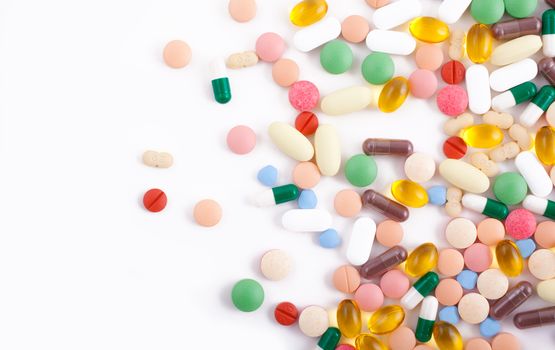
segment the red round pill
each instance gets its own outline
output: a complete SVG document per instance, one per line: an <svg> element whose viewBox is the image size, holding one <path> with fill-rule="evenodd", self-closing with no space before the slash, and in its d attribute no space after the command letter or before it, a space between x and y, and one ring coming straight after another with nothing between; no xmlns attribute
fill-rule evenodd
<svg viewBox="0 0 555 350"><path fill-rule="evenodd" d="M461 83L464 79L466 70L464 66L461 62L452 60L443 65L441 72L442 79L449 84L457 84Z"/></svg>
<svg viewBox="0 0 555 350"><path fill-rule="evenodd" d="M313 113L308 111L305 111L300 113L297 117L295 121L295 128L303 134L303 135L308 136L314 134L318 127L319 123L317 116Z"/></svg>
<svg viewBox="0 0 555 350"><path fill-rule="evenodd" d="M447 158L454 159L459 159L463 158L466 154L467 150L467 145L463 139L456 136L454 136L447 139L444 143L443 147L443 151Z"/></svg>
<svg viewBox="0 0 555 350"><path fill-rule="evenodd" d="M167 199L166 195L162 190L158 189L151 189L144 194L143 199L143 204L146 209L151 212L158 212L162 211L165 207L167 203Z"/></svg>
<svg viewBox="0 0 555 350"><path fill-rule="evenodd" d="M298 311L295 305L289 302L282 302L276 306L274 313L275 318L278 323L285 326L289 326L293 324L297 321L298 315Z"/></svg>

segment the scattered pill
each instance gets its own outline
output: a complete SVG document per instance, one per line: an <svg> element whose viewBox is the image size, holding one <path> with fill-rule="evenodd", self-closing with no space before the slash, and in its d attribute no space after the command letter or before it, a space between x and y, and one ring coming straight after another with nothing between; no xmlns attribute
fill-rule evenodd
<svg viewBox="0 0 555 350"><path fill-rule="evenodd" d="M528 258L536 249L536 245L534 241L535 240L528 238L530 239L526 239L518 240L515 243L520 251L521 255L524 259Z"/></svg>
<svg viewBox="0 0 555 350"><path fill-rule="evenodd" d="M334 206L337 213L338 214L344 217L355 217L360 211L362 207L361 197L358 193L352 190L342 190L336 194L334 202Z"/></svg>
<svg viewBox="0 0 555 350"><path fill-rule="evenodd" d="M399 299L408 291L410 286L410 282L408 278L402 271L394 269L387 272L381 277L380 282L380 287L385 297L395 299Z"/></svg>
<svg viewBox="0 0 555 350"><path fill-rule="evenodd" d="M320 52L320 62L323 68L328 72L332 74L340 74L344 73L350 69L352 65L353 61L353 54L351 49L348 44L341 40L336 39L329 42L325 44Z"/></svg>
<svg viewBox="0 0 555 350"><path fill-rule="evenodd" d="M352 43L359 43L365 40L367 35L370 30L370 26L368 22L364 17L357 15L353 15L344 19L341 26L341 33L344 39Z"/></svg>
<svg viewBox="0 0 555 350"><path fill-rule="evenodd" d="M392 247L400 244L403 238L404 234L401 224L395 221L391 220L385 220L378 224L376 234L376 240L384 246L388 247Z"/></svg>
<svg viewBox="0 0 555 350"><path fill-rule="evenodd" d="M440 274L449 277L458 275L462 271L464 267L464 259L462 254L458 250L454 249L442 249L439 253L437 268Z"/></svg>
<svg viewBox="0 0 555 350"><path fill-rule="evenodd" d="M353 185L359 187L365 187L373 183L377 175L377 171L378 171L376 163L373 157L363 154L359 154L352 157L346 162L345 167L345 175L348 181Z"/></svg>
<svg viewBox="0 0 555 350"><path fill-rule="evenodd" d="M380 287L375 284L369 283L362 284L357 290L354 297L358 304L361 310L368 312L374 311L378 309L383 305L384 299L384 295Z"/></svg>
<svg viewBox="0 0 555 350"><path fill-rule="evenodd" d="M257 8L255 0L230 0L228 6L228 10L231 17L236 21L242 23L247 22L251 20L255 17Z"/></svg>
<svg viewBox="0 0 555 350"><path fill-rule="evenodd" d="M459 301L463 295L463 289L459 282L450 278L441 280L435 290L435 295L440 304L448 306L456 305Z"/></svg>
<svg viewBox="0 0 555 350"><path fill-rule="evenodd" d="M509 333L500 333L494 337L491 344L492 346L492 350L521 350L520 343L517 338L513 335Z"/></svg>
<svg viewBox="0 0 555 350"><path fill-rule="evenodd" d="M478 290L481 295L488 299L492 300L496 300L502 297L507 292L509 285L508 279L500 270L496 269L489 269L484 271L478 276L477 285Z"/></svg>
<svg viewBox="0 0 555 350"><path fill-rule="evenodd" d="M233 69L237 69L249 67L253 66L257 64L259 59L255 51L245 51L247 52L234 53L229 56L226 62L226 67Z"/></svg>
<svg viewBox="0 0 555 350"><path fill-rule="evenodd" d="M163 58L165 62L169 67L174 68L182 68L186 66L190 63L192 55L192 50L186 42L179 40L175 40L168 43L165 47L163 53Z"/></svg>
<svg viewBox="0 0 555 350"><path fill-rule="evenodd" d="M466 142L462 138L455 136L449 138L444 142L443 147L443 151L446 157L452 159L459 159L463 158L466 154L468 148Z"/></svg>
<svg viewBox="0 0 555 350"><path fill-rule="evenodd" d="M465 263L468 268L469 269L475 272L481 272L487 270L491 266L493 259L492 253L489 247L481 243L474 243L469 247L465 250L464 254Z"/></svg>
<svg viewBox="0 0 555 350"><path fill-rule="evenodd" d="M507 205L515 205L521 203L524 199L527 194L528 190L527 184L525 180L519 173L513 172L506 172L496 177L493 186L493 191L497 199Z"/></svg>
<svg viewBox="0 0 555 350"><path fill-rule="evenodd" d="M464 270L457 276L457 280L465 290L472 290L475 288L477 281L478 275L476 272L469 270Z"/></svg>
<svg viewBox="0 0 555 350"><path fill-rule="evenodd" d="M295 128L305 136L309 136L315 133L318 128L319 124L318 118L314 113L305 111L300 113L297 117L295 121Z"/></svg>
<svg viewBox="0 0 555 350"><path fill-rule="evenodd" d="M240 125L233 128L228 132L227 137L227 144L231 151L237 154L242 155L250 153L254 148L256 144L256 135L252 129L244 125Z"/></svg>
<svg viewBox="0 0 555 350"><path fill-rule="evenodd" d="M540 247L549 249L555 247L555 222L551 221L545 221L538 224L536 228L536 231L534 235L534 239Z"/></svg>
<svg viewBox="0 0 555 350"><path fill-rule="evenodd" d="M535 217L532 213L525 209L517 209L510 212L505 221L505 225L506 231L508 235L515 239L525 239L533 235L536 229L536 222Z"/></svg>
<svg viewBox="0 0 555 350"><path fill-rule="evenodd" d="M238 310L245 312L251 312L257 310L262 304L264 300L264 291L261 285L256 281L252 279L244 279L237 282L233 287L231 294L231 298L233 303Z"/></svg>
<svg viewBox="0 0 555 350"><path fill-rule="evenodd" d="M541 280L547 280L555 278L555 253L548 249L539 249L530 256L528 260L528 267L532 275L537 278Z"/></svg>
<svg viewBox="0 0 555 350"><path fill-rule="evenodd" d="M495 251L496 256L499 267L502 272L509 277L514 277L519 276L523 269L523 259L518 248L514 242L510 240L503 240L497 244Z"/></svg>
<svg viewBox="0 0 555 350"><path fill-rule="evenodd" d="M480 242L484 244L489 246L493 246L500 242L504 238L505 234L505 228L502 222L496 219L492 218L487 218L480 222L477 226L477 235Z"/></svg>
<svg viewBox="0 0 555 350"><path fill-rule="evenodd" d="M333 277L333 284L338 291L345 293L354 293L360 285L361 282L360 275L357 269L349 265L345 265L340 267L334 272Z"/></svg>
<svg viewBox="0 0 555 350"><path fill-rule="evenodd" d="M304 189L309 189L315 187L319 183L321 176L317 166L311 162L301 162L296 165L293 171L292 177L294 182L299 188Z"/></svg>
<svg viewBox="0 0 555 350"><path fill-rule="evenodd" d="M269 62L274 62L280 59L286 47L284 40L277 33L268 32L259 36L256 42L256 52L258 56L262 61Z"/></svg>
<svg viewBox="0 0 555 350"><path fill-rule="evenodd" d="M466 91L458 85L447 85L438 91L436 99L437 104L440 111L448 116L454 117L459 115L465 112L467 108L469 102L469 98Z"/></svg>
<svg viewBox="0 0 555 350"><path fill-rule="evenodd" d="M296 62L290 59L283 58L278 60L273 64L272 69L272 76L274 81L280 86L284 87L288 87L292 85L298 81L299 75L299 68Z"/></svg>
<svg viewBox="0 0 555 350"><path fill-rule="evenodd" d="M260 269L263 275L268 279L274 281L278 281L284 279L289 273L291 269L292 265L292 261L288 254L282 250L276 249L266 252L262 257L260 264Z"/></svg>
<svg viewBox="0 0 555 350"><path fill-rule="evenodd" d="M448 84L457 84L461 83L464 79L466 71L466 69L462 63L458 61L452 60L443 65L441 71L441 75L443 80Z"/></svg>
<svg viewBox="0 0 555 350"><path fill-rule="evenodd" d="M267 165L259 170L257 177L258 181L262 184L269 187L273 187L276 183L277 181L278 171L275 167L271 165Z"/></svg>
<svg viewBox="0 0 555 350"><path fill-rule="evenodd" d="M434 45L430 44L426 44L419 47L416 51L415 55L415 59L417 67L431 71L435 71L440 68L443 62L443 52L441 47Z"/></svg>
<svg viewBox="0 0 555 350"><path fill-rule="evenodd" d="M416 344L415 334L412 329L406 326L401 326L390 334L388 338L388 345L391 350L413 350Z"/></svg>
<svg viewBox="0 0 555 350"><path fill-rule="evenodd" d="M302 333L309 337L318 337L322 335L327 329L329 325L329 318L328 313L323 307L313 305L309 306L302 310L298 319L299 327Z"/></svg>
<svg viewBox="0 0 555 350"><path fill-rule="evenodd" d="M319 239L320 246L330 249L338 247L341 243L341 238L338 233L335 229L328 229L326 230L320 234Z"/></svg>
<svg viewBox="0 0 555 350"><path fill-rule="evenodd" d="M146 192L143 197L143 204L146 209L151 212L160 212L165 208L167 203L167 199L166 195L162 190L158 189L151 189Z"/></svg>
<svg viewBox="0 0 555 350"><path fill-rule="evenodd" d="M361 68L362 74L366 81L372 84L379 85L384 84L390 80L393 76L395 71L395 67L394 63L392 59L388 54L380 52L374 52L370 54L363 60Z"/></svg>
<svg viewBox="0 0 555 350"><path fill-rule="evenodd" d="M499 321L493 319L488 317L488 318L481 323L480 324L479 328L480 330L480 334L484 337L489 338L494 336L498 334L501 330L501 325Z"/></svg>
<svg viewBox="0 0 555 350"><path fill-rule="evenodd" d="M418 183L422 183L427 181L431 179L435 174L436 166L435 162L432 156L422 153L413 153L406 159L404 167L405 173L409 179L413 181Z"/></svg>
<svg viewBox="0 0 555 350"><path fill-rule="evenodd" d="M438 316L439 320L442 321L447 322L451 324L457 324L460 320L457 308L456 306L448 306L443 308L439 311Z"/></svg>
<svg viewBox="0 0 555 350"><path fill-rule="evenodd" d="M304 189L306 190L302 190L299 196L298 201L298 205L300 209L312 209L316 208L317 204L317 199L316 195L313 190L308 189Z"/></svg>
<svg viewBox="0 0 555 350"><path fill-rule="evenodd" d="M438 84L437 79L435 75L432 71L424 69L418 69L410 75L409 80L410 91L412 95L417 98L427 99L434 95L437 89Z"/></svg>
<svg viewBox="0 0 555 350"><path fill-rule="evenodd" d="M142 159L144 164L151 167L164 168L170 168L173 164L173 156L167 152L147 151L143 153Z"/></svg>
<svg viewBox="0 0 555 350"><path fill-rule="evenodd" d="M429 200L429 203L434 205L441 206L445 205L445 204L447 200L446 195L447 197L447 188L444 186L436 185L438 186L433 186L427 189L428 196Z"/></svg>
<svg viewBox="0 0 555 350"><path fill-rule="evenodd" d="M464 218L455 218L449 222L445 230L446 239L452 246L458 249L462 249L470 247L475 241L477 236L477 231L476 227L473 222L468 219Z"/></svg>
<svg viewBox="0 0 555 350"><path fill-rule="evenodd" d="M207 227L211 227L217 225L221 221L222 215L222 209L220 205L215 201L211 199L205 199L198 202L195 206L193 212L193 216L196 223L202 226Z"/></svg>
<svg viewBox="0 0 555 350"><path fill-rule="evenodd" d="M296 109L300 111L309 111L313 109L318 103L320 96L318 88L312 83L308 81L297 81L290 86L289 91L289 100L292 106Z"/></svg>
<svg viewBox="0 0 555 350"><path fill-rule="evenodd" d="M274 316L277 322L282 325L287 326L293 325L297 321L298 317L298 311L297 307L293 304L289 302L280 302L276 307L274 311Z"/></svg>
<svg viewBox="0 0 555 350"><path fill-rule="evenodd" d="M472 324L476 324L480 323L486 319L489 313L489 304L485 297L477 293L469 293L462 297L458 304L458 311L461 318L466 322Z"/></svg>

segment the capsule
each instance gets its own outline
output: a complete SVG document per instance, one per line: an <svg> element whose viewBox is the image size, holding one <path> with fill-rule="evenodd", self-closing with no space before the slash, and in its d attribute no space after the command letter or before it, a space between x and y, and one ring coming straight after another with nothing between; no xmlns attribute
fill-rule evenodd
<svg viewBox="0 0 555 350"><path fill-rule="evenodd" d="M499 40L509 40L517 38L522 36L529 35L540 35L542 27L542 23L540 19L536 17L528 17L530 18L515 19L497 23L493 25L491 29L494 37Z"/></svg>
<svg viewBox="0 0 555 350"><path fill-rule="evenodd" d="M266 190L257 195L254 199L255 204L260 207L264 207L276 205L296 200L299 196L300 191L294 184L285 185Z"/></svg>
<svg viewBox="0 0 555 350"><path fill-rule="evenodd" d="M553 8L555 8L555 0L545 0L545 2Z"/></svg>
<svg viewBox="0 0 555 350"><path fill-rule="evenodd" d="M495 200L489 198L474 194L466 193L462 198L462 203L465 208L478 212L484 215L500 220L504 220L508 216L509 210L505 204Z"/></svg>
<svg viewBox="0 0 555 350"><path fill-rule="evenodd" d="M518 248L514 242L510 240L502 240L497 244L495 252L498 263L500 269L506 276L511 277L515 277L521 274L523 267L523 259L520 252Z"/></svg>
<svg viewBox="0 0 555 350"><path fill-rule="evenodd" d="M437 249L435 245L431 243L424 243L411 252L408 257L405 266L405 271L409 276L414 277L419 277L430 271L436 267L439 255Z"/></svg>
<svg viewBox="0 0 555 350"><path fill-rule="evenodd" d="M545 308L528 311L516 314L513 320L516 327L520 329L532 328L555 323L555 306Z"/></svg>
<svg viewBox="0 0 555 350"><path fill-rule="evenodd" d="M369 207L374 209L380 213L395 221L400 222L406 221L409 217L409 213L408 209L404 206L396 202L373 190L366 190L362 196L362 203L365 207Z"/></svg>
<svg viewBox="0 0 555 350"><path fill-rule="evenodd" d="M398 246L394 246L383 253L374 258L370 259L364 264L360 267L360 273L363 278L369 279L380 276L385 272L398 265L405 261L407 259L408 253L404 247Z"/></svg>
<svg viewBox="0 0 555 350"><path fill-rule="evenodd" d="M340 330L335 327L329 327L321 337L318 342L315 350L334 350L339 342L341 337Z"/></svg>
<svg viewBox="0 0 555 350"><path fill-rule="evenodd" d="M415 333L416 339L420 342L426 343L431 339L436 318L438 309L438 300L433 296L428 296L424 298L422 303Z"/></svg>
<svg viewBox="0 0 555 350"><path fill-rule="evenodd" d="M382 341L375 337L369 334L361 334L356 338L355 345L355 346L357 350L388 350L388 348Z"/></svg>
<svg viewBox="0 0 555 350"><path fill-rule="evenodd" d="M382 139L370 138L365 140L362 147L363 151L366 155L391 155L408 156L413 153L413 144L408 140Z"/></svg>
<svg viewBox="0 0 555 350"><path fill-rule="evenodd" d="M503 93L497 96L492 99L492 109L496 111L501 112L505 111L519 104L530 100L536 95L537 91L536 85L532 82L525 82L525 83L518 85Z"/></svg>
<svg viewBox="0 0 555 350"><path fill-rule="evenodd" d="M418 17L410 23L409 29L414 38L424 42L431 43L437 43L445 41L449 37L450 33L448 25L442 21L433 17Z"/></svg>
<svg viewBox="0 0 555 350"><path fill-rule="evenodd" d="M541 162L546 165L551 165L555 164L555 131L552 127L548 126L544 126L539 129L536 135L535 142L535 148L536 154Z"/></svg>
<svg viewBox="0 0 555 350"><path fill-rule="evenodd" d="M555 85L555 60L552 58L548 58L548 57L540 60L538 64L538 68L541 73L551 85Z"/></svg>
<svg viewBox="0 0 555 350"><path fill-rule="evenodd" d="M308 26L321 20L326 14L328 10L328 6L326 0L305 0L300 2L294 7L290 13L290 20L293 24L301 27Z"/></svg>
<svg viewBox="0 0 555 350"><path fill-rule="evenodd" d="M471 61L478 64L486 62L490 58L492 51L493 37L490 29L487 25L481 24L474 24L470 29L467 35L466 43L467 51L468 56Z"/></svg>
<svg viewBox="0 0 555 350"><path fill-rule="evenodd" d="M549 57L555 57L555 10L551 9L544 12L542 16L542 32L543 50L544 56Z"/></svg>
<svg viewBox="0 0 555 350"><path fill-rule="evenodd" d="M520 117L520 124L526 127L530 127L534 125L538 120L541 116L549 107L555 100L555 88L549 85L544 85L540 90L536 96L535 96L522 113Z"/></svg>
<svg viewBox="0 0 555 350"><path fill-rule="evenodd" d="M532 195L527 195L524 200L522 205L526 209L536 214L555 220L555 202L550 200Z"/></svg>
<svg viewBox="0 0 555 350"><path fill-rule="evenodd" d="M461 335L455 326L447 322L439 321L434 325L433 334L434 339L439 350L463 350L463 340Z"/></svg>
<svg viewBox="0 0 555 350"><path fill-rule="evenodd" d="M502 131L499 127L493 125L485 124L479 124L467 128L463 130L462 137L465 142L470 146L476 148L485 148L487 149L495 147L503 141L504 135Z"/></svg>
<svg viewBox="0 0 555 350"><path fill-rule="evenodd" d="M385 113L389 113L393 112L399 108L405 101L409 93L409 84L407 79L403 77L396 77L391 80L385 85L380 94L378 102L378 106L381 111Z"/></svg>
<svg viewBox="0 0 555 350"><path fill-rule="evenodd" d="M439 276L434 272L430 271L414 283L414 284L401 299L401 305L408 310L412 310L428 295L435 289L439 282Z"/></svg>
<svg viewBox="0 0 555 350"><path fill-rule="evenodd" d="M360 333L362 326L361 312L357 304L354 300L347 299L340 302L337 311L337 323L342 335L347 338L354 338Z"/></svg>
<svg viewBox="0 0 555 350"><path fill-rule="evenodd" d="M394 198L401 203L409 207L418 208L425 206L428 202L428 196L426 190L420 185L414 182L407 180L398 180L393 183L391 187L391 192Z"/></svg>
<svg viewBox="0 0 555 350"><path fill-rule="evenodd" d="M226 67L224 60L217 60L211 63L210 68L212 80L211 81L213 92L214 97L217 102L221 104L225 104L229 102L232 96L231 91L229 80Z"/></svg>
<svg viewBox="0 0 555 350"><path fill-rule="evenodd" d="M382 307L374 312L370 318L368 322L368 330L373 333L378 335L390 333L399 327L403 322L405 317L405 313L402 307L398 305L388 305Z"/></svg>
<svg viewBox="0 0 555 350"><path fill-rule="evenodd" d="M532 284L526 281L522 281L517 284L512 288L502 297L496 301L494 303L490 308L490 317L499 321L512 312L527 300L533 293L533 289Z"/></svg>

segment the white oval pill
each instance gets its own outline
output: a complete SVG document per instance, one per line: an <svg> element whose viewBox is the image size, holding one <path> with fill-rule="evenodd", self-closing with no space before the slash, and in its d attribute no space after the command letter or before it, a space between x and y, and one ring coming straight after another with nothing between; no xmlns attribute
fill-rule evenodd
<svg viewBox="0 0 555 350"><path fill-rule="evenodd" d="M532 275L537 278L541 280L547 280L555 278L555 253L548 249L539 249L530 256L528 260L528 267Z"/></svg>
<svg viewBox="0 0 555 350"><path fill-rule="evenodd" d="M373 16L373 22L376 28L384 30L388 30L405 23L418 16L422 13L422 5L419 0L398 0L400 1L393 2L376 10Z"/></svg>
<svg viewBox="0 0 555 350"><path fill-rule="evenodd" d="M308 52L338 37L341 32L341 23L336 18L330 17L326 17L320 21L296 32L293 38L293 44L300 52Z"/></svg>
<svg viewBox="0 0 555 350"><path fill-rule="evenodd" d="M520 153L515 159L515 164L518 170L526 181L530 190L535 196L542 197L547 197L551 192L553 188L553 184L548 174L543 166L532 152L528 151Z"/></svg>
<svg viewBox="0 0 555 350"><path fill-rule="evenodd" d="M476 64L469 67L466 72L466 84L469 103L469 109L476 114L484 114L490 110L491 104L491 95L489 73L486 66Z"/></svg>
<svg viewBox="0 0 555 350"><path fill-rule="evenodd" d="M446 159L439 165L439 173L444 179L456 187L468 192L480 194L488 190L490 183L489 179L483 172L471 165L461 160L450 159Z"/></svg>
<svg viewBox="0 0 555 350"><path fill-rule="evenodd" d="M316 162L321 174L325 176L335 176L339 171L341 163L341 147L339 137L336 130L332 125L326 124L321 124L315 132L314 143Z"/></svg>
<svg viewBox="0 0 555 350"><path fill-rule="evenodd" d="M322 232L330 228L332 224L332 217L327 211L319 209L293 209L284 213L282 217L282 224L285 229L296 232Z"/></svg>
<svg viewBox="0 0 555 350"><path fill-rule="evenodd" d="M407 33L394 31L382 30L371 30L366 39L366 44L369 49L376 52L380 52L397 55L409 55L416 49L416 42L414 38Z"/></svg>
<svg viewBox="0 0 555 350"><path fill-rule="evenodd" d="M498 66L502 66L517 62L533 55L541 49L542 45L541 37L537 35L526 35L521 37L508 41L494 49L490 58L491 63Z"/></svg>
<svg viewBox="0 0 555 350"><path fill-rule="evenodd" d="M472 0L443 0L438 9L438 18L448 24L452 24L458 21L464 13L469 6Z"/></svg>
<svg viewBox="0 0 555 350"><path fill-rule="evenodd" d="M376 231L376 224L371 218L361 217L356 220L353 227L349 241L346 254L347 255L347 259L352 265L359 266L365 263L369 259Z"/></svg>
<svg viewBox="0 0 555 350"><path fill-rule="evenodd" d="M538 72L538 66L534 60L529 58L527 58L517 62L507 65L492 72L490 78L490 85L493 90L499 92L503 92L523 83L534 79Z"/></svg>
<svg viewBox="0 0 555 350"><path fill-rule="evenodd" d="M282 122L275 122L270 125L268 130L270 137L276 146L285 154L298 161L309 161L314 156L314 150L312 145L308 139L300 132L289 124Z"/></svg>
<svg viewBox="0 0 555 350"><path fill-rule="evenodd" d="M537 290L538 296L544 300L549 302L555 304L555 279L551 279L549 280L544 280L537 284Z"/></svg>
<svg viewBox="0 0 555 350"><path fill-rule="evenodd" d="M480 294L486 298L492 300L496 300L502 297L507 292L509 285L509 280L500 270L496 269L489 269L482 272L479 276L477 280L477 288Z"/></svg>
<svg viewBox="0 0 555 350"><path fill-rule="evenodd" d="M356 86L335 91L324 97L321 102L321 108L324 113L330 115L342 115L362 110L371 104L373 93L371 87L361 86Z"/></svg>

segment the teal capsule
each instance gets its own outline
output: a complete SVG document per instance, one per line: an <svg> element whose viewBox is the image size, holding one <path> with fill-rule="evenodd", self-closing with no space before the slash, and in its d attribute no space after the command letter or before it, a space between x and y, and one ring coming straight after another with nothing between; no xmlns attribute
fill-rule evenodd
<svg viewBox="0 0 555 350"><path fill-rule="evenodd" d="M254 197L253 200L256 205L260 207L272 206L275 205L296 200L299 196L300 191L299 191L298 187L293 184L289 184L269 189L264 191Z"/></svg>
<svg viewBox="0 0 555 350"><path fill-rule="evenodd" d="M334 350L339 342L341 337L341 334L338 328L334 327L329 327L326 331L321 337L317 344L317 349L326 350Z"/></svg>
<svg viewBox="0 0 555 350"><path fill-rule="evenodd" d="M221 104L225 104L231 100L231 90L229 80L227 76L227 70L224 62L220 60L212 62L211 69L212 81L212 86L214 97L217 102Z"/></svg>
<svg viewBox="0 0 555 350"><path fill-rule="evenodd" d="M505 204L495 200L485 197L478 195L467 193L462 198L462 203L465 208L475 211L490 217L495 218L499 220L503 220L507 217L509 213L509 209Z"/></svg>
<svg viewBox="0 0 555 350"><path fill-rule="evenodd" d="M531 100L537 93L537 88L535 84L531 82L526 82L512 88L509 90L497 96L492 99L492 109L499 112L507 110L521 103Z"/></svg>
<svg viewBox="0 0 555 350"><path fill-rule="evenodd" d="M525 127L531 127L538 121L541 116L549 107L555 100L555 88L550 85L544 85L540 90L527 106L520 116L520 124Z"/></svg>
<svg viewBox="0 0 555 350"><path fill-rule="evenodd" d="M531 195L527 195L522 204L524 208L538 215L541 215L550 219L555 220L555 202L547 199Z"/></svg>
<svg viewBox="0 0 555 350"><path fill-rule="evenodd" d="M407 310L411 310L415 307L428 295L435 289L439 282L439 276L434 272L430 271L423 276L418 280L413 285L406 294L402 297L401 301L401 305Z"/></svg>

